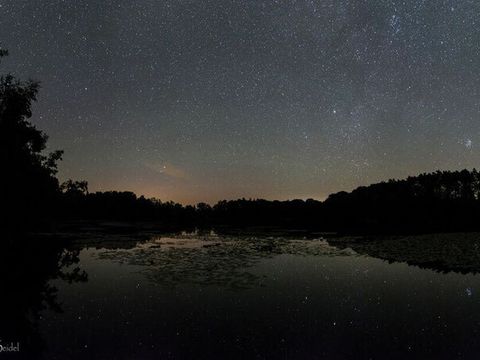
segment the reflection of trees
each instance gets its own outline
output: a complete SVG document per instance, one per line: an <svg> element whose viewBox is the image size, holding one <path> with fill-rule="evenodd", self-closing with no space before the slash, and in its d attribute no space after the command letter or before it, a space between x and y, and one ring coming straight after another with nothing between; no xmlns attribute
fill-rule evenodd
<svg viewBox="0 0 480 360"><path fill-rule="evenodd" d="M49 282L55 279L62 279L69 282L87 281L87 274L76 265L79 261L79 251L65 248L59 240L52 239L24 238L9 239L1 243L0 254L0 267L2 275L2 294L0 302L2 309L0 323L0 338L3 343L14 342L20 342L21 351L20 356L26 358L35 358L41 355L43 345L38 330L38 322L42 310L49 309L59 312L63 312L57 298L58 289Z"/></svg>
<svg viewBox="0 0 480 360"><path fill-rule="evenodd" d="M480 273L480 234L476 233L458 233L456 234L435 234L411 236L348 238L329 239L330 243L341 248L351 248L356 252L385 260L391 262L404 262L408 264L444 273L451 272L455 272L464 274L469 273Z"/></svg>
<svg viewBox="0 0 480 360"><path fill-rule="evenodd" d="M264 277L254 274L251 270L260 260L272 258L279 255L347 255L352 255L344 251L340 251L321 240L294 240L284 237L250 236L218 236L214 234L193 234L174 237L164 237L154 238L131 249L119 249L102 251L98 256L102 259L114 260L122 263L144 267L141 271L151 280L159 284L167 286L174 286L187 283L202 285L214 285L232 289L238 289L262 286Z"/></svg>

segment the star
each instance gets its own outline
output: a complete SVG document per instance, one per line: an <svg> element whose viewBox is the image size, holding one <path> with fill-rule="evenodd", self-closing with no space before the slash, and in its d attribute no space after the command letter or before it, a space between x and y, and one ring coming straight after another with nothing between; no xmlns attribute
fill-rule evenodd
<svg viewBox="0 0 480 360"><path fill-rule="evenodd" d="M11 54L0 63L0 72L40 80L42 85L31 121L49 135L49 148L66 150L58 172L61 181L69 178L89 181L92 191L103 189L130 190L146 196L192 204L238 197L283 198L317 196L393 178L401 178L436 169L471 168L480 162L475 135L480 133L478 117L480 85L480 28L478 24L478 4L474 1L382 1L358 3L350 0L330 1L328 7L320 1L292 2L198 0L187 5L172 0L127 2L85 0L81 2L45 0L41 3L33 1L2 1L1 46Z"/></svg>

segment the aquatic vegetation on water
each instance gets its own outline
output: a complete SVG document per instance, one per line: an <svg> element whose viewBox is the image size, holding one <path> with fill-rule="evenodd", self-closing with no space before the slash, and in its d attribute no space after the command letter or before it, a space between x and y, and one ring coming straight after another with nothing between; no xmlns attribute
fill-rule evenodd
<svg viewBox="0 0 480 360"><path fill-rule="evenodd" d="M341 250L329 245L324 239L302 240L295 240L279 237L224 237L213 234L202 236L190 236L185 234L175 237L155 237L146 243L139 243L136 247L126 250L119 249L102 251L98 254L98 258L112 260L127 264L146 267L142 271L151 280L163 285L172 286L182 283L192 283L204 285L218 285L233 289L245 288L263 285L263 278L250 272L249 269L258 263L260 259L266 259L281 255L316 256L350 256L356 253L345 249Z"/></svg>
<svg viewBox="0 0 480 360"><path fill-rule="evenodd" d="M351 248L357 253L386 260L390 262L402 262L443 273L454 272L465 274L470 273L480 273L480 234L476 233L443 233L441 234L431 234L411 236L378 237L356 238L341 238L328 240L331 244L340 248Z"/></svg>

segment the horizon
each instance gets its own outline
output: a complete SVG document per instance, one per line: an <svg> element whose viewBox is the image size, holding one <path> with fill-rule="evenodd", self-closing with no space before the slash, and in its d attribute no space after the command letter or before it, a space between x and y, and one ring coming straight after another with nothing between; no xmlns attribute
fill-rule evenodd
<svg viewBox="0 0 480 360"><path fill-rule="evenodd" d="M50 1L46 3L6 1L0 9L6 16L0 27L4 35L0 45L11 52L2 62L2 69L21 78L33 78L43 83L31 121L49 135L49 148L66 150L58 172L61 179L87 180L92 190L124 190L187 204L245 197L276 199L306 198L325 199L329 194L384 180L443 169L473 168L480 163L479 81L480 35L476 22L477 3L368 2L362 5L349 1L277 3L267 1L220 4L207 0L194 3L102 2L87 0L79 4Z"/></svg>
<svg viewBox="0 0 480 360"><path fill-rule="evenodd" d="M322 198L308 197L291 197L279 198L257 197L251 197L243 196L228 198L224 198L209 202L205 201L201 201L189 203L177 201L171 199L161 198L155 196L149 196L146 194L138 193L132 190L126 189L92 189L88 188L90 193L115 191L120 192L132 192L138 197L144 197L147 199L152 199L159 200L163 202L172 202L177 203L183 206L195 206L201 203L205 203L212 206L222 201L251 200L281 201L288 201L301 200L303 201L312 200L320 202L324 202L329 196L341 192L345 192L349 193L361 187L366 187L380 183L391 181L402 181L407 180L408 177L415 177L421 175L447 171L448 172L459 172L465 170L470 171L477 170L474 166L473 168L451 169L438 169L427 172L426 171L415 174L411 174L402 178L390 178L367 184L361 184L350 189L341 189L328 194Z"/></svg>

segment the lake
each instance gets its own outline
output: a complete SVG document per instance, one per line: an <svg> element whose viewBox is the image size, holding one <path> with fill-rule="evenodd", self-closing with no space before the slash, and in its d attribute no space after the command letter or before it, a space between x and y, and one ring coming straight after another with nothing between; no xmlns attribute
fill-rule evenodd
<svg viewBox="0 0 480 360"><path fill-rule="evenodd" d="M402 237L337 238L305 233L232 233L218 232L158 234L152 233L120 234L88 232L79 234L44 235L22 240L4 247L0 256L2 272L5 278L2 286L2 305L3 317L0 327L1 345L19 344L19 351L0 352L0 358L95 359L391 359L417 358L475 359L480 352L480 275L480 234L443 234Z"/></svg>

